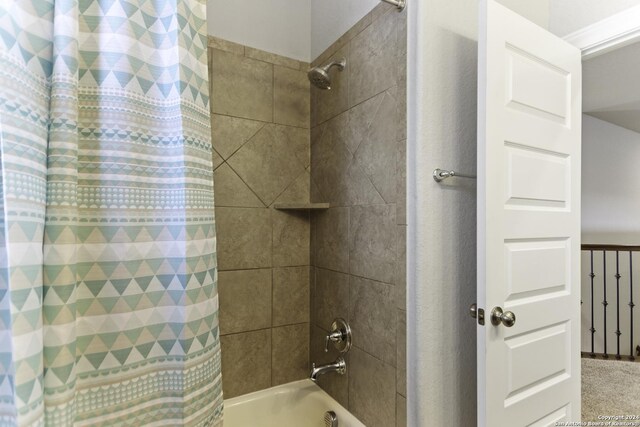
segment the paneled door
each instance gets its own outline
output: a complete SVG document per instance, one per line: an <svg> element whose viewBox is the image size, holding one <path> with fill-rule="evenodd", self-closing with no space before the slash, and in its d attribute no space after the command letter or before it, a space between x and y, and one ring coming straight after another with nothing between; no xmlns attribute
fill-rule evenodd
<svg viewBox="0 0 640 427"><path fill-rule="evenodd" d="M553 426L558 421L580 421L580 284L579 279L581 147L581 55L578 49L492 0L482 0L480 10L478 105L478 354L478 425L486 427Z"/></svg>

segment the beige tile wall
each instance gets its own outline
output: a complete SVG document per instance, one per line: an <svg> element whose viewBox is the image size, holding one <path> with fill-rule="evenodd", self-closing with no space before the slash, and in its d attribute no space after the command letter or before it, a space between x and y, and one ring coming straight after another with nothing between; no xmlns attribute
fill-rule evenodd
<svg viewBox="0 0 640 427"><path fill-rule="evenodd" d="M405 309L406 267L406 191L405 187L406 167L406 12L398 13L391 6L380 4L311 64L317 65L333 58L345 57L348 64L342 73L333 70L332 91L311 88L311 201L331 202L332 208L312 215L312 239L311 361L318 363L333 361L337 356L336 352L323 353L323 339L333 317L347 318L353 330L353 349L347 354L348 372L345 377L329 374L320 378L321 385L369 427L406 426L406 313Z"/></svg>
<svg viewBox="0 0 640 427"><path fill-rule="evenodd" d="M224 393L227 398L306 377L311 362L326 363L335 360L337 353L322 351L327 328L336 316L348 319L354 331L354 347L346 357L349 371L344 377L330 374L320 378L320 385L370 427L406 426L406 266L406 188L406 12L398 13L389 6L380 4L314 61L314 66L333 58L347 57L345 72L334 74L331 92L310 88L306 76L307 64L211 37L209 43L213 153L218 241L220 316ZM311 214L273 210L274 203L308 200L331 203L331 209Z"/></svg>
<svg viewBox="0 0 640 427"><path fill-rule="evenodd" d="M225 398L235 396L306 377L309 371L310 243L310 222L308 213L277 211L272 206L278 202L309 201L310 173L309 125L310 121L310 91L306 73L308 64L211 37L209 45L212 133L219 276L220 329L221 333L223 384Z"/></svg>

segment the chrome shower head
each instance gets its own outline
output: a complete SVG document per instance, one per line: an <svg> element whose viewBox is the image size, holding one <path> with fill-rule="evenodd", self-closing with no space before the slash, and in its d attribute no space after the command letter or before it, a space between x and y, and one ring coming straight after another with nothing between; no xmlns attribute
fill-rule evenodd
<svg viewBox="0 0 640 427"><path fill-rule="evenodd" d="M315 86L321 89L326 90L331 89L331 78L329 74L330 69L335 66L341 71L345 69L346 63L346 58L341 58L343 59L336 60L324 65L315 67L308 71L308 77L310 82Z"/></svg>

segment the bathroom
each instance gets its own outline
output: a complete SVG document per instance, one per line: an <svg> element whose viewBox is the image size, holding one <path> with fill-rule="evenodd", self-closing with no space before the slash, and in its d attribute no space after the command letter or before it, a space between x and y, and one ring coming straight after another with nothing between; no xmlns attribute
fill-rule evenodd
<svg viewBox="0 0 640 427"><path fill-rule="evenodd" d="M0 426L170 425L217 426L299 425L357 427L406 425L406 225L406 88L407 16L404 1L359 0L355 2L217 1L35 0L0 4L0 135L2 215L0 265Z"/></svg>
<svg viewBox="0 0 640 427"><path fill-rule="evenodd" d="M593 76L588 64L607 64L627 46L631 83L640 33L640 0L481 0L236 0L32 0L0 4L0 426L404 427L549 425L582 419L580 337L585 351L634 359L633 331L621 348L620 320L632 330L633 301L621 318L603 298L602 317L584 315L599 297L592 292L580 319L580 225L590 225L580 217L582 134L594 119L582 116L582 75ZM621 95L613 95L595 78L586 89L615 98L640 97L612 74ZM614 350L593 342L595 325L608 322ZM603 152L635 165L625 149L615 153L604 145ZM590 419L606 415L607 406L591 406ZM636 405L634 393L627 393L627 404Z"/></svg>

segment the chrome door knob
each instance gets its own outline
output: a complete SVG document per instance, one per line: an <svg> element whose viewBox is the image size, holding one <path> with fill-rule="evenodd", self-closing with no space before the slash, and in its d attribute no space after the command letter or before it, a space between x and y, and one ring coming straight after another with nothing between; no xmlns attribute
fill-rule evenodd
<svg viewBox="0 0 640 427"><path fill-rule="evenodd" d="M491 323L496 326L501 324L507 327L512 327L516 321L516 317L514 313L510 311L503 312L503 309L500 307L495 307L491 313Z"/></svg>

